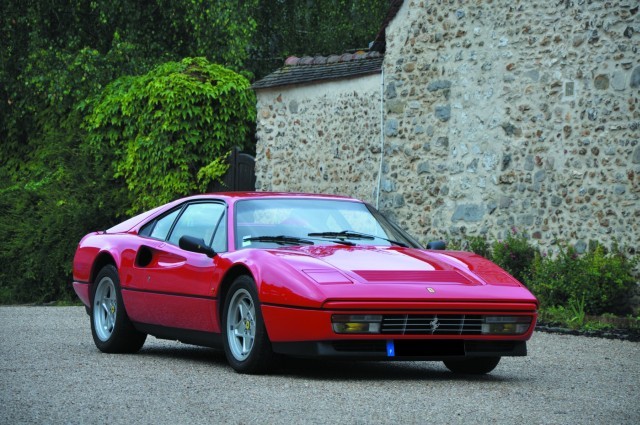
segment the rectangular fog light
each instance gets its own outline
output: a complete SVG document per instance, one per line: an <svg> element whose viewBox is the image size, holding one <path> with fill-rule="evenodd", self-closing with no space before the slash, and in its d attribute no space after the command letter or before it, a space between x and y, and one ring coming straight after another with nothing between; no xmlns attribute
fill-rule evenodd
<svg viewBox="0 0 640 425"><path fill-rule="evenodd" d="M528 330L531 323L531 317L525 316L484 316L484 322L481 327L482 331L482 334L497 335L512 335L523 334Z"/></svg>
<svg viewBox="0 0 640 425"><path fill-rule="evenodd" d="M332 323L333 331L340 334L363 334L380 333L382 317L381 315L332 315Z"/></svg>

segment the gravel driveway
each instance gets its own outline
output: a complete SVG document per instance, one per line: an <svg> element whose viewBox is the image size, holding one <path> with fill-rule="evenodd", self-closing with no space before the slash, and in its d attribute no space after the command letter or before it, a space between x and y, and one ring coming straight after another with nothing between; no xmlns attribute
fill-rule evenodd
<svg viewBox="0 0 640 425"><path fill-rule="evenodd" d="M140 353L133 355L108 355L100 353L93 345L87 316L82 307L0 307L0 424L32 423L161 424L252 424L293 423L400 424L414 423L453 424L511 423L532 424L640 424L640 343L541 333L536 333L529 344L529 356L525 358L504 358L496 370L485 377L461 377L452 375L438 362L384 363L341 363L292 360L276 374L265 376L236 375L227 365L222 352L149 338Z"/></svg>

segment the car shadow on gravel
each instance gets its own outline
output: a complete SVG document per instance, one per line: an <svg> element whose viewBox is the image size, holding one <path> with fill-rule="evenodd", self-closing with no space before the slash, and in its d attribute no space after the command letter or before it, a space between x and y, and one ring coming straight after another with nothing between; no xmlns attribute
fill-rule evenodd
<svg viewBox="0 0 640 425"><path fill-rule="evenodd" d="M374 381L381 379L391 381L467 381L498 382L521 381L520 377L505 376L500 374L500 366L490 374L484 375L475 375L455 374L443 368L438 367L442 364L436 361L408 362L366 361L357 362L286 358L281 361L281 365L272 373L296 379L331 381L369 380Z"/></svg>
<svg viewBox="0 0 640 425"><path fill-rule="evenodd" d="M280 357L273 369L266 376L280 376L295 379L325 381L335 381L368 380L375 381L381 379L391 381L460 381L499 382L522 381L522 377L506 376L500 372L501 364L491 374L479 375L455 374L445 369L441 362L433 361L400 362L386 361L345 361L309 359ZM185 362L195 362L228 368L228 372L233 372L226 360L223 350L196 346L175 342L174 345L145 345L136 356L147 356Z"/></svg>
<svg viewBox="0 0 640 425"><path fill-rule="evenodd" d="M210 348L191 345L175 342L173 346L166 345L158 346L151 345L149 346L146 345L135 355L140 356L152 356L156 358L162 358L180 360L185 360L220 365L227 365L226 359L223 351Z"/></svg>

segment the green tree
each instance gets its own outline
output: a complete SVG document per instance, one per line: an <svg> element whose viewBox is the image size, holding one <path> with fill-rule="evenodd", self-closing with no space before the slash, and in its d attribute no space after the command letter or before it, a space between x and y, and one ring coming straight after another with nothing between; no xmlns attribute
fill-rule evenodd
<svg viewBox="0 0 640 425"><path fill-rule="evenodd" d="M229 150L247 139L255 121L255 97L246 78L219 65L211 64L204 58L188 58L178 62L166 63L139 77L123 77L108 85L100 95L87 104L89 112L85 125L90 146L95 150L99 162L113 163L113 176L124 179L131 206L128 212L132 214L167 202L177 197L204 190L213 180L222 176L226 170L224 160Z"/></svg>
<svg viewBox="0 0 640 425"><path fill-rule="evenodd" d="M0 241L0 302L46 301L70 296L71 262L76 243L87 231L108 228L131 208L123 180L115 177L110 162L95 162L95 151L90 148L83 125L88 99L98 95L109 83L124 75L139 75L166 61L201 55L240 71L248 54L246 47L253 35L256 25L249 12L257 6L257 0L238 2L218 1L118 0L26 0L0 3L0 111ZM212 176L215 170L211 167L202 171L203 179L207 169Z"/></svg>
<svg viewBox="0 0 640 425"><path fill-rule="evenodd" d="M186 57L201 57L247 76L265 74L281 66L284 58L291 54L340 53L346 49L364 47L376 34L386 10L386 0L306 0L302 1L282 0L180 0L24 0L0 2L0 189L0 302L46 301L70 296L71 262L76 242L88 231L110 227L126 213L153 203L153 199L134 199L129 192L145 187L165 199L170 194L161 191L167 187L177 194L198 190L221 171L221 159L226 151L220 146L207 148L195 162L185 157L167 163L168 170L179 170L189 183L177 182L179 173L169 172L164 185L156 178L154 184L145 186L141 175L152 165L120 162L124 158L153 162L145 143L153 144L156 151L168 159L172 140L167 129L154 130L150 120L138 131L130 117L120 116L120 124L135 136L119 144L120 148L131 145L132 152L110 152L108 148L99 149L98 134L109 126L86 120L90 113L93 119L98 99L106 100L129 87L131 96L143 94L133 86L138 77L166 62L177 63ZM243 144L248 132L239 130L220 137L236 137L233 144ZM179 140L196 140L208 130L194 126L194 133ZM186 113L185 125L193 125L195 120ZM97 126L90 139L85 128ZM161 98L162 94L149 88L149 94Z"/></svg>

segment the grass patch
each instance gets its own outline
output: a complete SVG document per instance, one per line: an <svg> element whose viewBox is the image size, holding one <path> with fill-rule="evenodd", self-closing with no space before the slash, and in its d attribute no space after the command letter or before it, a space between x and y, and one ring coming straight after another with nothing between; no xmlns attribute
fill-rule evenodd
<svg viewBox="0 0 640 425"><path fill-rule="evenodd" d="M610 313L606 313L601 315L588 315L584 313L584 309L580 304L566 307L562 306L556 306L545 308L540 310L538 316L538 320L540 324L548 327L555 327L584 332L616 330L624 330L636 333L640 332L640 316L636 317L631 315L625 316L618 316Z"/></svg>

